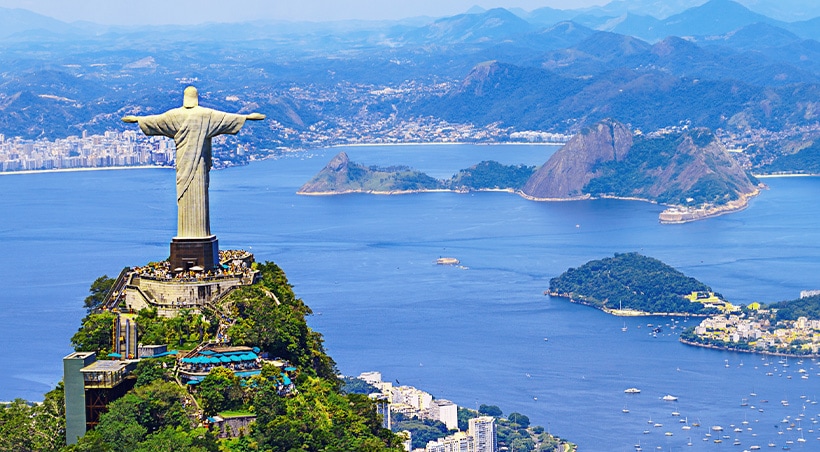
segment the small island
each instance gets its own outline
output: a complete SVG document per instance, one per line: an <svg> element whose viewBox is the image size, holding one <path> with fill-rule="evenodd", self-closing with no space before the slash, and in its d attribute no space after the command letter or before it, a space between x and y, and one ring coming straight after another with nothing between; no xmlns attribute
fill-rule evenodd
<svg viewBox="0 0 820 452"><path fill-rule="evenodd" d="M736 309L730 303L726 302L707 285L682 273L658 260L635 253L614 254L614 257L591 261L578 268L571 268L559 276L551 279L548 292L550 296L567 298L573 302L588 305L612 314L628 316L643 315L672 315L703 316Z"/></svg>
<svg viewBox="0 0 820 452"><path fill-rule="evenodd" d="M469 168L461 170L450 179L440 180L406 166L393 166L387 167L367 166L351 161L345 152L340 152L315 176L298 190L297 194L308 195L333 195L353 193L384 194L401 194L425 192L448 191L465 193L472 191L504 191L513 192L521 189L535 171L535 166L517 165L504 165L494 161L484 161Z"/></svg>

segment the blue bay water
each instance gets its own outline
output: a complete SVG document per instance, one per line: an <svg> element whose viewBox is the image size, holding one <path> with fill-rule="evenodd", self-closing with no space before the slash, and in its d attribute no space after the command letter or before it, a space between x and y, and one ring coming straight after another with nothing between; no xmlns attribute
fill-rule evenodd
<svg viewBox="0 0 820 452"><path fill-rule="evenodd" d="M341 149L330 149L211 173L212 228L224 248L249 248L259 260L273 260L284 268L297 294L315 310L309 324L324 334L327 348L345 375L380 369L387 380L413 385L469 408L484 403L527 414L534 422L593 451L634 450L634 444L665 450L714 450L731 447L736 436L745 448L774 442L779 447L804 435L807 449L820 446L811 418L820 418L820 404L812 403L820 394L820 364L810 360L785 367L775 359L684 346L677 341L677 332L694 322L661 318L619 318L543 295L551 278L572 267L619 252L637 251L659 259L708 284L734 303L767 302L796 298L801 290L820 288L820 250L818 178L765 179L769 187L742 212L683 225L659 225L656 218L662 207L646 203L610 200L538 204L507 193L435 193L394 196L351 195L334 197L297 196L294 192ZM83 315L82 301L92 280L101 274L116 275L121 268L167 257L175 222L173 170L145 169L0 176L0 238L5 256L0 262L0 360L0 399L38 399L62 377L62 357L70 351L69 341ZM539 165L556 149L548 146L431 145L345 148L352 160L367 164L407 164L437 177L448 177L458 170L485 159ZM702 440L711 424L725 427L723 444ZM440 256L458 257L466 268L436 266L433 261ZM647 323L664 325L663 334L652 338ZM626 396L622 390L634 386L643 389L639 396ZM681 418L703 426L682 430ZM679 402L664 402L659 398L668 393L678 396Z"/></svg>

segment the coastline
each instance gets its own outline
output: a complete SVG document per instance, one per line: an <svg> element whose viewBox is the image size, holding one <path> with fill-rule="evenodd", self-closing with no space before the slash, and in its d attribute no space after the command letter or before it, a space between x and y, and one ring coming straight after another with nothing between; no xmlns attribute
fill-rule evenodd
<svg viewBox="0 0 820 452"><path fill-rule="evenodd" d="M327 196L351 194L393 195L400 195L422 193L438 193L447 192L464 194L474 192L501 192L514 193L514 189L470 189L466 190L448 189L435 189L405 190L384 191L372 190L349 189L350 190L336 191L309 192L297 191L295 194L307 196Z"/></svg>
<svg viewBox="0 0 820 452"><path fill-rule="evenodd" d="M328 196L358 193L378 195L401 195L419 193L449 192L458 193L485 192L503 192L515 194L527 200L537 202L565 202L604 199L645 202L658 205L657 201L636 197L622 197L605 195L598 197L587 194L582 196L562 198L540 198L529 195L520 190L508 189L432 189L408 190L374 190L352 189L337 191L305 192L300 190L295 193L300 195L311 196ZM659 214L658 219L661 224L681 224L715 217L744 210L748 207L750 199L760 194L760 188L750 193L741 195L740 199L730 202L725 205L694 209L681 206L669 206Z"/></svg>
<svg viewBox="0 0 820 452"><path fill-rule="evenodd" d="M48 173L59 173L76 172L97 171L120 170L156 169L174 169L174 166L146 165L142 165L140 166L121 166L99 167L67 168L40 170L6 171L0 172L0 176L17 175L24 175Z"/></svg>
<svg viewBox="0 0 820 452"><path fill-rule="evenodd" d="M683 313L667 312L649 312L631 309L615 309L609 308L584 301L574 299L566 294L560 294L556 292L545 291L544 294L553 297L566 299L572 303L588 306L614 316L621 317L646 317L653 316L676 317L692 317L705 318L709 316L706 314Z"/></svg>
<svg viewBox="0 0 820 452"><path fill-rule="evenodd" d="M366 143L336 144L328 146L326 148L353 147L367 147L390 146L421 146L444 145L486 145L490 146L499 145L514 145L537 146L563 146L567 143L555 142L469 142L401 142L379 143Z"/></svg>
<svg viewBox="0 0 820 452"><path fill-rule="evenodd" d="M715 206L695 209L689 208L683 209L677 206L670 206L658 215L660 224L681 224L694 221L716 217L727 214L742 211L748 207L750 199L760 194L760 189L755 189L753 192L741 195L739 199L720 206Z"/></svg>
<svg viewBox="0 0 820 452"><path fill-rule="evenodd" d="M717 350L726 351L774 356L798 358L806 358L811 359L820 358L820 354L793 354L777 352L772 352L764 350L741 349L734 347L722 346L710 344L704 344L697 342L686 340L681 337L678 341L686 345Z"/></svg>
<svg viewBox="0 0 820 452"><path fill-rule="evenodd" d="M754 177L759 179L764 178L782 178L805 177L816 177L820 176L820 174L808 173L784 173L782 174L762 174L764 175L753 174Z"/></svg>

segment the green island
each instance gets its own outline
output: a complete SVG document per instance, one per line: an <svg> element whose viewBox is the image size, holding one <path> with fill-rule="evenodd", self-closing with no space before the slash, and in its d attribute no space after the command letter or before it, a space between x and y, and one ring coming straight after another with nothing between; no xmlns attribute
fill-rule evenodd
<svg viewBox="0 0 820 452"><path fill-rule="evenodd" d="M71 340L76 352L95 352L102 363L120 363L112 333L117 315L129 315L136 323L140 340L179 348L152 358L126 361L136 365L127 376L132 388L106 405L95 426L70 445L66 445L66 391L62 382L38 404L18 399L0 406L0 450L27 451L142 451L174 450L222 452L273 451L403 451L406 437L401 431L410 431L415 444L455 433L428 420L402 419L387 430L367 385L353 385L339 377L335 362L324 350L322 335L309 327L305 318L313 313L310 308L295 295L282 269L272 262L252 264L258 276L253 285L241 286L199 314L183 308L175 317L159 316L155 307L128 314L104 310L117 280L104 275L92 283L85 305L89 312ZM182 383L186 350L203 350L203 344L217 344L223 335L230 337L230 347L245 347L271 359L262 359L260 372L247 376L221 365L211 366L203 379ZM574 451L572 444L545 433L543 428L530 426L528 417L514 412L505 418L491 410L497 420L499 444L512 445L523 451ZM459 425L485 413L459 408ZM230 425L216 429L216 422L243 421L233 432Z"/></svg>
<svg viewBox="0 0 820 452"><path fill-rule="evenodd" d="M459 171L449 179L440 180L406 166L391 166L387 167L367 166L351 161L345 152L340 152L319 173L301 187L297 193L307 195L324 195L354 193L393 194L438 191L450 191L463 192L496 190L513 192L521 189L536 170L535 166L517 165L504 165L494 161L484 161L465 169Z"/></svg>
<svg viewBox="0 0 820 452"><path fill-rule="evenodd" d="M551 279L548 295L566 298L573 302L591 306L611 314L627 316L652 315L676 315L705 317L698 325L681 332L680 341L686 344L718 349L788 356L820 357L820 294L808 293L798 299L778 302L765 305L757 302L744 306L733 305L705 284L680 272L658 260L635 253L622 253L610 258L590 261L578 268L571 268L559 276Z"/></svg>
<svg viewBox="0 0 820 452"><path fill-rule="evenodd" d="M693 278L689 277L658 260L635 253L622 253L610 258L591 261L577 268L571 268L559 276L551 279L548 292L552 296L567 298L574 302L592 306L610 313L622 315L706 315L719 312L718 306L725 305L720 296L713 294L710 287ZM702 296L711 292L712 296Z"/></svg>

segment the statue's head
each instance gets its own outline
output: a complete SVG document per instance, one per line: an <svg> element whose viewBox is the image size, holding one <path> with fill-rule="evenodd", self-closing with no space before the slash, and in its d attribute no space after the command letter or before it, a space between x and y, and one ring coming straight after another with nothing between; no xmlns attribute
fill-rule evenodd
<svg viewBox="0 0 820 452"><path fill-rule="evenodd" d="M184 92L183 107L188 108L192 108L198 106L198 93L197 89L193 86L189 86L185 88Z"/></svg>

